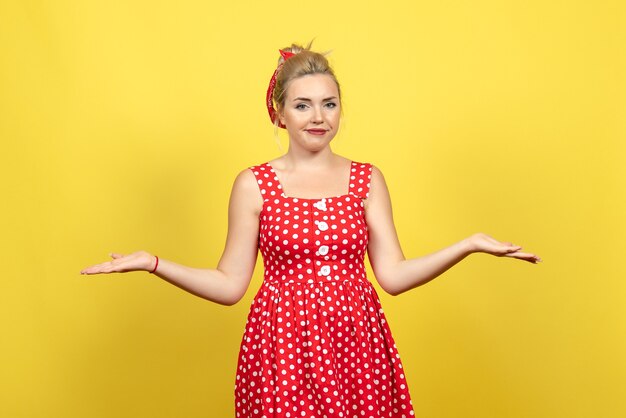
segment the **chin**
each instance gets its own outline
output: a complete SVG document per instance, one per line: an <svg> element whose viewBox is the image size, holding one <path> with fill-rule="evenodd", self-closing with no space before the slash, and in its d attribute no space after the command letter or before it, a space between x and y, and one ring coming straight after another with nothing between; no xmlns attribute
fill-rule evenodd
<svg viewBox="0 0 626 418"><path fill-rule="evenodd" d="M332 140L325 139L321 139L317 141L308 141L306 142L306 146L309 150L314 151L320 151L329 146L332 141Z"/></svg>

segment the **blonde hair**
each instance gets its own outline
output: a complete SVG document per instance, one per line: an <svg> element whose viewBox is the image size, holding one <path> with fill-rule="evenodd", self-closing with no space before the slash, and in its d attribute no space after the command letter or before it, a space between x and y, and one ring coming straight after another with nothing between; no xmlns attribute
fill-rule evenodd
<svg viewBox="0 0 626 418"><path fill-rule="evenodd" d="M273 93L272 98L276 106L277 111L280 112L284 105L286 91L291 81L300 77L313 74L326 74L330 76L336 84L339 95L339 100L341 100L341 93L340 86L332 69L324 53L315 52L310 50L312 41L305 47L295 44L281 50L295 54L286 60L281 56L278 61L278 66L282 66L276 76L276 84Z"/></svg>

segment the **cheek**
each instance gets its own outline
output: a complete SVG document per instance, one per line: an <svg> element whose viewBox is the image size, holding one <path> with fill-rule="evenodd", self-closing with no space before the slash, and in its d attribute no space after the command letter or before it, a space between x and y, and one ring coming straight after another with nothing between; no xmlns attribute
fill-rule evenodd
<svg viewBox="0 0 626 418"><path fill-rule="evenodd" d="M290 111L285 113L286 118L293 123L298 124L302 123L306 123L308 121L306 113L294 111Z"/></svg>
<svg viewBox="0 0 626 418"><path fill-rule="evenodd" d="M287 110L283 110L280 114L281 114L282 122L285 124L289 123L290 124L298 123L298 114L294 112L290 109L285 109Z"/></svg>

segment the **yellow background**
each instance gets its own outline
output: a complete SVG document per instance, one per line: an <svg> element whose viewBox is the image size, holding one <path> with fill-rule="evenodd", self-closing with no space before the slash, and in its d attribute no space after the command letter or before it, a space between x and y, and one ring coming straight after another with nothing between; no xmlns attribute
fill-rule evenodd
<svg viewBox="0 0 626 418"><path fill-rule="evenodd" d="M434 282L394 298L379 291L405 367L417 416L435 418L626 417L625 247L626 9L622 1L318 1L312 2L272 1L6 1L0 2L0 138L2 265L0 296L0 417L151 417L234 417L233 392L238 347L251 300L261 283L261 263L243 301L229 308L199 299L145 273L86 277L78 275L83 266L106 260L109 251L128 252L141 248L188 265L215 267L224 244L228 195L235 175L244 168L280 155L264 105L265 91L281 47L315 38L317 50L328 50L343 89L345 119L333 150L355 160L372 162L382 169L392 194L396 223L406 256L427 254L479 231L519 244L545 259L541 265L474 254Z"/></svg>

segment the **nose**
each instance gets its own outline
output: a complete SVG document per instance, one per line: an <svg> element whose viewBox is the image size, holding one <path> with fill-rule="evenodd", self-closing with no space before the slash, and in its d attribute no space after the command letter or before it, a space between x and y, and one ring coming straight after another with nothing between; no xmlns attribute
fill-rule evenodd
<svg viewBox="0 0 626 418"><path fill-rule="evenodd" d="M322 110L320 107L316 106L315 105L314 110L312 117L312 122L316 124L321 124L323 121Z"/></svg>

